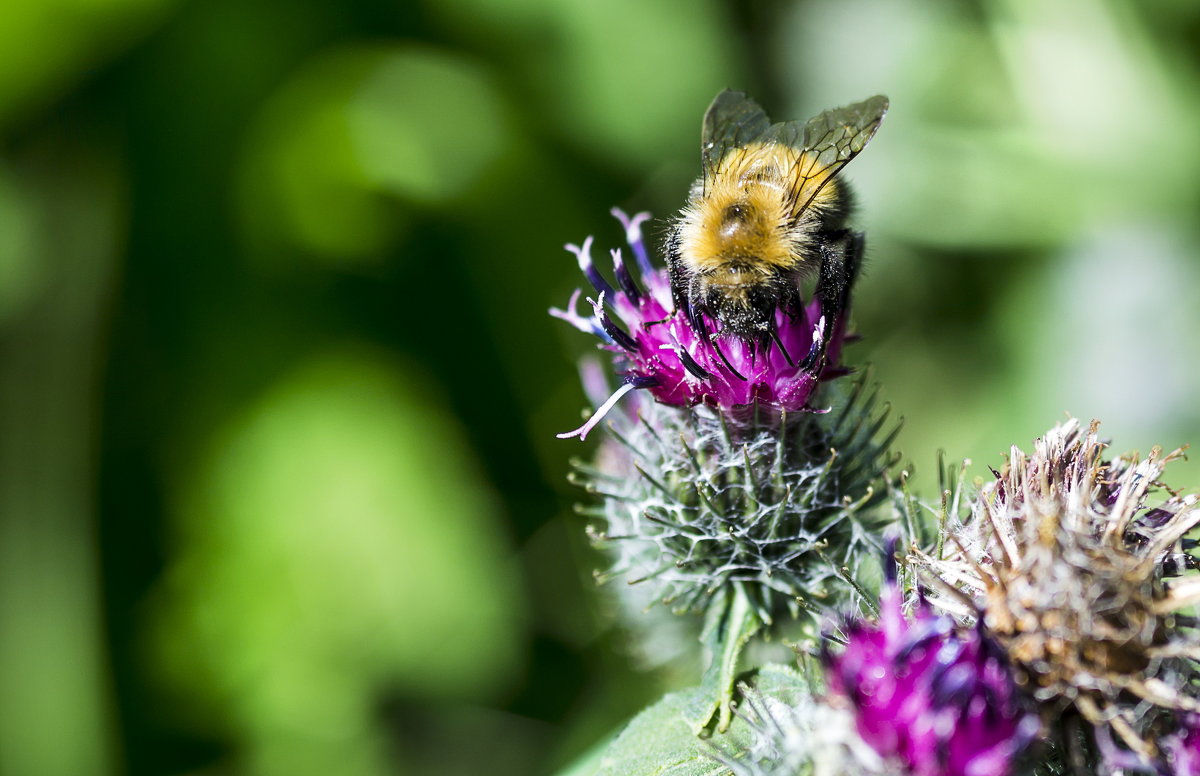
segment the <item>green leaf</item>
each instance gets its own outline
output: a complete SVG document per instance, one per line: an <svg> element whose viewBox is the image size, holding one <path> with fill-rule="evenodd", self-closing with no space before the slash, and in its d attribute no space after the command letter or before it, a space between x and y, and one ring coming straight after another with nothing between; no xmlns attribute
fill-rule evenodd
<svg viewBox="0 0 1200 776"><path fill-rule="evenodd" d="M637 716L612 744L601 760L597 776L714 776L725 770L712 755L712 743L698 737L694 731L695 720L706 714L712 716L711 688L702 686L670 694Z"/></svg>
<svg viewBox="0 0 1200 776"><path fill-rule="evenodd" d="M733 719L726 732L704 739L695 734L694 721L707 713L710 717L713 711L712 690L707 684L697 687L669 694L654 705L637 715L610 746L601 759L598 771L574 770L571 776L717 776L730 773L715 757L719 749L726 757L744 752L750 744L752 732L741 717ZM800 673L786 666L769 665L762 668L755 678L755 686L761 693L786 697L798 692L808 693L808 683Z"/></svg>
<svg viewBox="0 0 1200 776"><path fill-rule="evenodd" d="M712 658L701 685L711 694L709 704L696 720L694 732L699 733L709 725L716 713L718 731L725 732L730 726L738 662L742 651L751 638L761 630L764 624L751 603L743 586L739 584L727 590L709 605L701 640Z"/></svg>

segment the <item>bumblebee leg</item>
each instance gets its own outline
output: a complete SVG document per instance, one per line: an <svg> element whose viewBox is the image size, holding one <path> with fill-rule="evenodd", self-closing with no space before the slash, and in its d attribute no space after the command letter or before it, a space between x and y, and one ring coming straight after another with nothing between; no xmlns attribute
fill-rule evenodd
<svg viewBox="0 0 1200 776"><path fill-rule="evenodd" d="M677 308L683 310L686 320L696 334L703 339L713 337L709 333L703 314L707 307L704 300L704 288L699 278L693 276L688 282L686 288L676 291L673 286L673 296L677 296L676 303Z"/></svg>
<svg viewBox="0 0 1200 776"><path fill-rule="evenodd" d="M769 336L784 357L789 366L790 367L794 368L795 364L780 338L778 333L778 329L776 326L772 326L769 332Z"/></svg>
<svg viewBox="0 0 1200 776"><path fill-rule="evenodd" d="M689 299L689 279L683 264L680 249L680 237L677 229L672 229L668 235L664 246L664 250L673 302L677 311L682 312L689 323L693 322L692 306Z"/></svg>
<svg viewBox="0 0 1200 776"><path fill-rule="evenodd" d="M779 299L778 306L790 320L794 320L803 311L803 303L798 282L794 277L786 276L781 276L775 288L775 298ZM779 350L784 357L789 367L795 368L796 364L779 336L778 326L775 319L775 304L772 304L765 316L767 331L762 344L764 351L773 343Z"/></svg>
<svg viewBox="0 0 1200 776"><path fill-rule="evenodd" d="M699 338L708 342L716 352L728 370L739 380L746 381L745 377L734 367L721 347L720 340L723 332L715 331L710 332L702 311L705 306L703 299L703 286L695 279L688 289L686 306L688 323Z"/></svg>
<svg viewBox="0 0 1200 776"><path fill-rule="evenodd" d="M834 331L841 323L849 308L851 288L859 273L866 240L862 233L845 230L825 234L818 247L821 256L820 273L815 291L821 300L821 312L826 322L821 343L810 351L803 364L806 368L824 360L826 347Z"/></svg>
<svg viewBox="0 0 1200 776"><path fill-rule="evenodd" d="M737 371L728 358L721 347L717 332L709 335L709 341L728 370L739 380L746 382L747 378Z"/></svg>

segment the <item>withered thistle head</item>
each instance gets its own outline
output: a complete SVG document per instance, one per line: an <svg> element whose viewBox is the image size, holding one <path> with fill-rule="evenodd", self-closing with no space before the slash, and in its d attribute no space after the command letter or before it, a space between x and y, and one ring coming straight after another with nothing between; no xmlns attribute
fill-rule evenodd
<svg viewBox="0 0 1200 776"><path fill-rule="evenodd" d="M1036 443L1031 456L1014 447L1003 470L972 499L969 516L960 524L947 526L946 552L939 559L917 552L916 561L931 575L938 591L933 602L960 616L977 617L990 636L1005 649L1025 690L1040 703L1047 728L1062 732L1058 741L1069 763L1079 766L1109 757L1099 750L1133 757L1145 767L1162 763L1158 738L1178 732L1186 713L1200 710L1199 651L1194 619L1179 612L1200 601L1200 576L1184 574L1196 565L1183 551L1184 536L1200 522L1196 496L1171 491L1159 479L1166 465L1181 456L1181 450L1165 455L1157 448L1145 459L1133 455L1108 461L1094 423L1086 432L1072 419L1055 427ZM1092 733L1081 738L1071 733L1071 725Z"/></svg>

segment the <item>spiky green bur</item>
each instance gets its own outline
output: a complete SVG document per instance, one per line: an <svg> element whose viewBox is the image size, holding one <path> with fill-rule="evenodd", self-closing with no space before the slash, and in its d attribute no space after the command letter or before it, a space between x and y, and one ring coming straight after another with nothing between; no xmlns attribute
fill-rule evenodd
<svg viewBox="0 0 1200 776"><path fill-rule="evenodd" d="M896 430L880 435L887 422L887 410L876 412L876 393L864 390L861 380L844 396L837 397L831 413L768 414L749 408L735 416L704 407L680 408L645 402L635 415L615 418L594 466L578 466L577 479L601 497L601 503L585 511L599 520L593 536L614 561L601 580L625 580L639 603L660 602L677 614L703 614L703 639L713 656L709 679L723 704L722 727L726 725L738 657L747 642L766 627L792 620L811 627L814 614L857 608L865 588L873 594L892 513L876 508L886 495L887 471L896 462L887 450Z"/></svg>
<svg viewBox="0 0 1200 776"><path fill-rule="evenodd" d="M874 508L885 496L885 473L895 461L887 451L893 434L879 440L878 433L886 424L886 411L873 414L875 395L864 395L858 384L840 407L825 415L806 413L787 416L730 418L703 407L680 409L654 403L641 405L638 417L616 422L595 466L579 466L580 479L603 498L601 505L585 511L601 519L601 529L592 533L598 545L610 550L615 562L603 579L617 578L654 590L654 597L677 613L704 612L723 590L742 588L755 613L767 624L783 613L796 620L810 607L842 609L858 595L843 579L877 567L885 544L882 533L893 517Z"/></svg>

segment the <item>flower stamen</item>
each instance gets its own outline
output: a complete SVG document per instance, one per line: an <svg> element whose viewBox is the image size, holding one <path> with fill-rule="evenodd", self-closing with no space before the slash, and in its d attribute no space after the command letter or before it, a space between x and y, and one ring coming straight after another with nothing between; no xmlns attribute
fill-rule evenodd
<svg viewBox="0 0 1200 776"><path fill-rule="evenodd" d="M564 247L576 256L580 269L596 291L602 295L606 293L611 297L613 293L613 288L601 275L592 260L590 253L593 242L593 236L588 236L581 247L573 244L568 244Z"/></svg>
<svg viewBox="0 0 1200 776"><path fill-rule="evenodd" d="M597 300L589 300L592 304L595 316L604 330L615 343L627 351L637 351L637 342L633 337L614 323L607 313L604 306L605 298L605 293L601 292Z"/></svg>
<svg viewBox="0 0 1200 776"><path fill-rule="evenodd" d="M623 384L603 403L583 425L573 431L557 434L557 438L564 439L575 437L585 440L588 433L599 423L624 395L637 388L632 380Z"/></svg>
<svg viewBox="0 0 1200 776"><path fill-rule="evenodd" d="M591 334L612 344L611 339L601 326L592 318L584 318L575 311L579 299L582 294L582 289L575 289L568 302L567 309L550 308L548 312L551 316L566 322L582 332Z"/></svg>
<svg viewBox="0 0 1200 776"><path fill-rule="evenodd" d="M655 274L655 270L650 262L641 232L641 224L651 217L649 212L640 212L630 217L619 208L613 207L610 213L620 221L625 231L626 240L632 249L644 277Z"/></svg>
<svg viewBox="0 0 1200 776"><path fill-rule="evenodd" d="M622 290L625 294L635 305L641 300L642 292L624 264L621 250L618 248L610 251L613 260L614 268L614 273Z"/></svg>
<svg viewBox="0 0 1200 776"><path fill-rule="evenodd" d="M701 367L689 353L682 346L677 344L676 351L682 363L687 371L699 380L707 380L713 376Z"/></svg>

